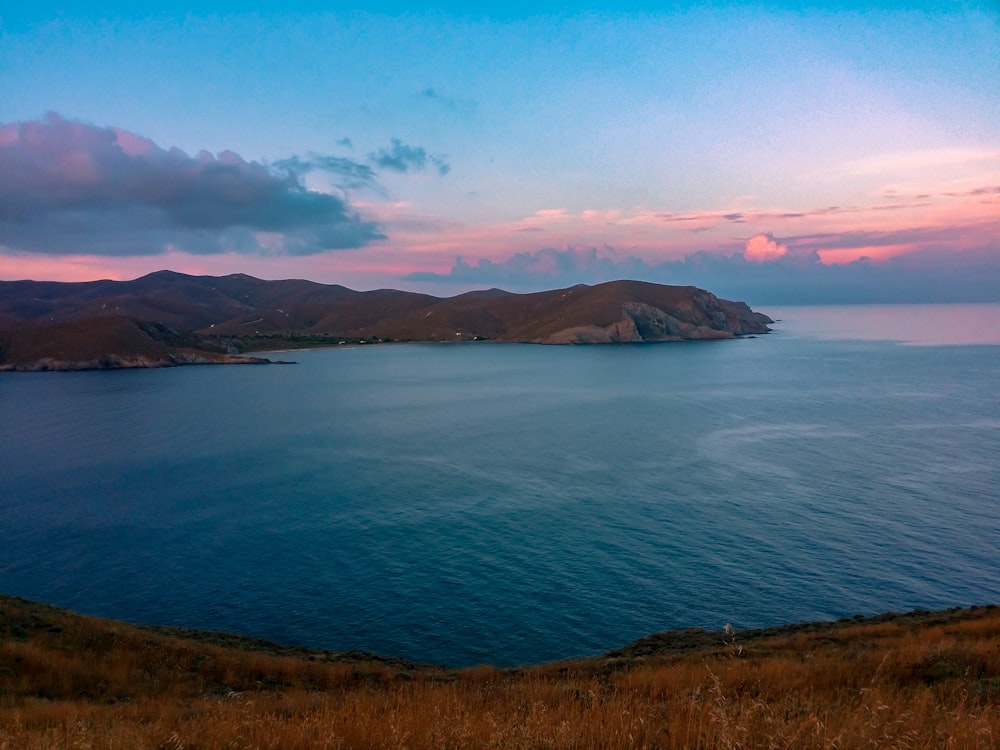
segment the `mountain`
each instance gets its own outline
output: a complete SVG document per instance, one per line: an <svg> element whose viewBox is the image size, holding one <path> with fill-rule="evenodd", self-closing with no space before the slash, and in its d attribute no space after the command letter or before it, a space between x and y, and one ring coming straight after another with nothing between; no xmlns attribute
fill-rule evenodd
<svg viewBox="0 0 1000 750"><path fill-rule="evenodd" d="M768 332L771 320L740 302L726 301L702 289L623 280L529 294L515 294L496 289L472 292L448 298L388 289L364 292L302 280L266 281L242 274L214 277L160 271L128 282L103 281L72 283L26 281L0 282L0 369L80 369L86 367L158 366L196 361L229 362L237 352L281 347L364 341L458 341L483 340L553 344L634 342L724 338Z"/></svg>

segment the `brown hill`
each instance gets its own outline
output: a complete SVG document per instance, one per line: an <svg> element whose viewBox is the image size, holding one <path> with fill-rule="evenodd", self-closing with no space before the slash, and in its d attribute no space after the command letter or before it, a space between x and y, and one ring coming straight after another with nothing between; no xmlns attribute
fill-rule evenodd
<svg viewBox="0 0 1000 750"><path fill-rule="evenodd" d="M530 294L513 294L496 290L473 292L445 299L392 290L356 293L320 302L298 303L294 298L282 300L280 309L259 309L199 330L203 333L236 335L279 333L293 331L355 340L438 341L486 340L556 344L667 341L732 337L738 335L767 333L770 319L753 311L743 303L728 302L695 287L677 287L632 281L618 281L592 286L581 286Z"/></svg>
<svg viewBox="0 0 1000 750"><path fill-rule="evenodd" d="M266 359L238 356L219 350L219 342L172 330L164 326L117 316L107 316L51 323L27 323L0 330L0 370L43 371L164 367L188 364L237 364L268 363Z"/></svg>
<svg viewBox="0 0 1000 750"><path fill-rule="evenodd" d="M291 307L309 310L342 300L357 298L364 294L336 285L325 285L303 280L266 281L242 274L219 277L187 275L169 271L159 271L131 281L57 282L33 281L0 282L0 314L34 322L75 320L105 315L115 315L161 323L177 329L191 330L229 322L238 324L267 313L276 313L282 317L280 331L290 328L284 318Z"/></svg>
<svg viewBox="0 0 1000 750"><path fill-rule="evenodd" d="M298 280L266 281L238 273L223 277L193 276L162 270L129 282L103 281L76 283L21 281L0 283L0 368L33 370L163 366L188 363L244 361L231 356L241 351L353 341L455 341L486 340L553 344L633 342L723 338L768 332L769 319L740 302L723 301L705 290L625 280L529 294L514 294L494 289L445 298L396 290L354 291L341 286Z"/></svg>
<svg viewBox="0 0 1000 750"><path fill-rule="evenodd" d="M238 337L292 333L350 338L434 341L484 339L546 343L589 343L627 341L662 341L766 333L768 317L752 312L745 304L725 301L694 287L677 287L632 281L620 281L528 294L513 294L494 289L445 298L395 290L357 292L338 285L325 285L303 280L265 281L241 274L220 277L196 276L160 271L129 282L101 281L77 283L22 281L0 283L0 325L10 326L14 322L61 322L115 315L162 324L178 330L196 330L208 335Z"/></svg>

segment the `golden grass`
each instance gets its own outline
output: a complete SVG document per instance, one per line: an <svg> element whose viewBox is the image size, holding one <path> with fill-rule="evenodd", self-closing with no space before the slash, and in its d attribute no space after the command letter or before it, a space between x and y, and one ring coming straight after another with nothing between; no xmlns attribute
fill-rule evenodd
<svg viewBox="0 0 1000 750"><path fill-rule="evenodd" d="M716 644L664 656L604 658L552 664L518 670L450 670L333 655L292 656L228 648L0 598L0 750L43 748L154 748L163 750L227 748L685 748L997 748L1000 744L1000 609L989 607L876 623L844 624L742 640L721 635Z"/></svg>

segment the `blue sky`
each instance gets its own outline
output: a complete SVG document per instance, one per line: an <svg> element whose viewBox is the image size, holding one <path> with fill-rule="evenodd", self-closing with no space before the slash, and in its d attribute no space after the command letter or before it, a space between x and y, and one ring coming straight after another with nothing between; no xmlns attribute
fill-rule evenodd
<svg viewBox="0 0 1000 750"><path fill-rule="evenodd" d="M194 273L246 272L269 278L302 277L361 288L398 287L448 294L495 284L522 291L629 275L787 300L831 287L847 302L862 277L868 297L919 298L947 273L953 298L1000 298L1000 6L994 3L884 4L874 10L843 2L812 7L730 3L700 6L635 3L480 5L474 14L452 5L251 3L192 13L182 5L40 3L5 10L0 17L0 124L0 192L0 278L129 278L163 267ZM233 207L249 191L255 196L246 210Z"/></svg>

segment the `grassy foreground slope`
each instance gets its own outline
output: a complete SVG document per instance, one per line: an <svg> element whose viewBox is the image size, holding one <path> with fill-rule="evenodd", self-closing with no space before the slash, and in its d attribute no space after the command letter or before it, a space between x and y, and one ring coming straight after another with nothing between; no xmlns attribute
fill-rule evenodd
<svg viewBox="0 0 1000 750"><path fill-rule="evenodd" d="M19 599L0 597L0 748L386 748L995 748L1000 746L1000 609L993 607L893 615L739 633L688 631L660 634L598 658L501 671L490 667L450 670L361 654L313 652L230 635L142 627L78 615Z"/></svg>

